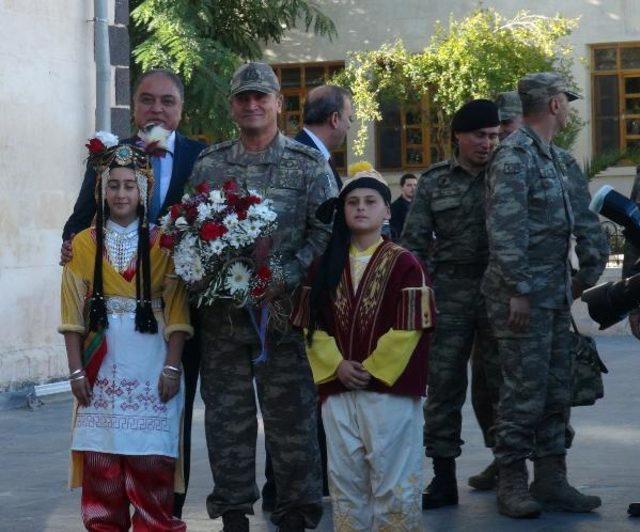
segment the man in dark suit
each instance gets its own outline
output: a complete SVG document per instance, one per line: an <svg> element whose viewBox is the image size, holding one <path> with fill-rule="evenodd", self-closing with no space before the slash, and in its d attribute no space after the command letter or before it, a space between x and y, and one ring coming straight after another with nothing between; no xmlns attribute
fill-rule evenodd
<svg viewBox="0 0 640 532"><path fill-rule="evenodd" d="M184 98L184 87L180 78L170 71L158 69L146 72L139 78L134 89L133 106L134 123L139 129L151 124L159 125L171 132L167 140L167 150L163 157L152 157L156 191L149 211L150 219L156 223L167 211L169 206L180 201L192 170L195 160L206 145L187 138L176 131L180 121ZM190 449L192 412L199 370L200 356L198 345L198 326L194 323L195 336L185 344L182 360L185 380L185 404L183 441L185 490L188 485L190 466ZM96 209L94 196L95 182L95 172L87 166L80 192L71 215L64 226L61 264L68 262L71 257L71 240L75 234L91 225ZM174 506L174 514L180 518L186 495L175 493ZM139 138L133 137L128 141L135 143Z"/></svg>
<svg viewBox="0 0 640 532"><path fill-rule="evenodd" d="M353 118L351 95L347 90L337 86L329 85L322 85L311 90L307 96L303 111L303 129L296 135L295 140L301 143L319 150L327 159L332 170L339 190L342 185L342 181L332 160L330 152L340 147L344 142Z"/></svg>
<svg viewBox="0 0 640 532"><path fill-rule="evenodd" d="M405 173L400 180L400 195L391 205L391 218L390 223L391 237L394 242L399 241L407 214L415 193L418 179L413 173Z"/></svg>

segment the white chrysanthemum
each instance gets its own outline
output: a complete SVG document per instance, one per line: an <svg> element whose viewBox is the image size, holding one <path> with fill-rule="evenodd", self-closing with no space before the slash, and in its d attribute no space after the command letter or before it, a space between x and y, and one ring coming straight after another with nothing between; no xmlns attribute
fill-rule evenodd
<svg viewBox="0 0 640 532"><path fill-rule="evenodd" d="M105 147L108 148L114 147L118 144L119 140L118 136L115 135L109 132L103 131L97 131L95 137L100 140Z"/></svg>
<svg viewBox="0 0 640 532"><path fill-rule="evenodd" d="M185 218L182 216L178 217L175 222L175 227L180 230L184 230L188 229L189 225Z"/></svg>
<svg viewBox="0 0 640 532"><path fill-rule="evenodd" d="M210 242L209 245L209 251L214 255L219 255L223 252L225 248L225 244L219 239Z"/></svg>
<svg viewBox="0 0 640 532"><path fill-rule="evenodd" d="M227 272L225 282L225 286L229 291L233 295L246 292L248 291L251 274L250 270L243 264L239 262L235 262L232 266L230 266Z"/></svg>
<svg viewBox="0 0 640 532"><path fill-rule="evenodd" d="M225 198L221 191L217 189L213 189L209 194L209 198L212 203L216 204L225 203Z"/></svg>
<svg viewBox="0 0 640 532"><path fill-rule="evenodd" d="M271 222L275 221L277 217L277 213L266 204L264 202L263 204L250 206L248 210L248 214L250 217L257 218L261 219L267 222Z"/></svg>
<svg viewBox="0 0 640 532"><path fill-rule="evenodd" d="M238 224L239 220L237 214L233 213L226 215L223 220L223 224L227 227L228 230L232 230Z"/></svg>
<svg viewBox="0 0 640 532"><path fill-rule="evenodd" d="M169 213L167 213L167 214L161 217L159 221L160 223L160 227L165 231L170 227L171 223L171 217Z"/></svg>
<svg viewBox="0 0 640 532"><path fill-rule="evenodd" d="M204 222L207 218L211 217L212 212L211 206L205 203L201 203L197 205L197 210L198 214L197 217L197 221L201 223Z"/></svg>

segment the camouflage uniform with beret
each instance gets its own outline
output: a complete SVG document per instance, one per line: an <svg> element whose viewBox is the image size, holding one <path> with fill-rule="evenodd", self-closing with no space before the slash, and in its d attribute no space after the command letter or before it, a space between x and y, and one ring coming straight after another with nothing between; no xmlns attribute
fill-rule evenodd
<svg viewBox="0 0 640 532"><path fill-rule="evenodd" d="M484 298L480 291L480 284L488 259L488 245L485 227L485 175L482 165L471 166L465 161L469 154L458 151L450 160L434 164L422 174L402 234L402 245L416 254L433 272L435 295L439 313L430 354L427 399L424 409L425 424L424 435L427 456L433 458L435 477L424 494L423 507L431 508L457 503L457 490L455 474L455 460L461 453L461 410L466 398L467 384L467 366L474 341L476 345L476 364L486 372L488 382L494 382L496 404L499 385L499 367L495 363L497 350L485 309ZM464 105L454 116L451 127L454 134L493 128L494 142L497 142L498 112L492 101L475 100Z"/></svg>
<svg viewBox="0 0 640 532"><path fill-rule="evenodd" d="M257 428L254 380L264 422L266 446L272 458L279 500L270 519L284 530L315 528L322 514L322 485L316 424L317 395L304 347L302 333L288 327L269 327L267 334L268 357L265 362L252 364L259 351L259 340L246 310L219 304L202 309L201 316L203 349L201 393L205 404L205 428L215 488L207 500L207 509L212 518L222 515L226 526L231 526L232 517L248 530L245 514L253 513L252 504L260 497L255 481L255 461ZM293 293L314 258L324 251L330 232L330 226L319 221L314 214L318 206L337 193L330 168L320 153L286 137L270 124L275 136L262 151L249 151L240 138L214 145L204 150L196 162L191 181L194 186L205 181L217 188L230 179L262 192L271 200L278 216L272 249L279 257L284 270L285 285L276 299L284 315L288 316ZM236 70L231 85L231 98L246 92L273 94L279 99L279 83L271 67L262 63L249 63Z"/></svg>

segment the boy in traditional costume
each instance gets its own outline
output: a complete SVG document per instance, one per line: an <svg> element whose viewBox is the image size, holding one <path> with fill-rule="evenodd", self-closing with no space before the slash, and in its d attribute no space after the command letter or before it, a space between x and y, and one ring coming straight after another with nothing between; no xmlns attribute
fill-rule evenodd
<svg viewBox="0 0 640 532"><path fill-rule="evenodd" d="M153 186L153 176L146 153L133 145L117 144L117 137L101 134L89 143L91 161L97 173L96 193L97 209L95 226L79 233L73 240L73 259L64 266L62 282L62 323L58 330L64 334L69 364L71 388L75 399L73 425L71 487L82 486L82 519L87 530L129 530L185 531L185 524L172 516L174 485L180 490L182 468L178 467L180 426L184 400L180 360L185 339L193 333L189 320L186 289L175 275L170 255L159 246L160 237L156 228L150 229L146 211ZM129 514L131 504L134 508L133 518Z"/></svg>
<svg viewBox="0 0 640 532"><path fill-rule="evenodd" d="M390 216L391 193L384 179L374 170L367 170L346 180L339 197L324 203L318 211L319 220L327 222L334 218L332 237L325 253L313 266L308 280L301 289L292 317L293 325L307 329L308 357L322 401L322 417L327 437L329 483L333 509L333 522L337 531L405 530L423 530L421 513L422 469L422 400L426 387L428 343L435 312L431 288L419 261L407 250L381 237L382 225Z"/></svg>

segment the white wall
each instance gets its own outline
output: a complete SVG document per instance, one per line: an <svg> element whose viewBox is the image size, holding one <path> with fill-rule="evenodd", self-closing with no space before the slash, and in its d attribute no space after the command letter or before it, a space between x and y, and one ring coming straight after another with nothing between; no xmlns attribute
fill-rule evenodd
<svg viewBox="0 0 640 532"><path fill-rule="evenodd" d="M94 126L95 98L93 48L93 3L86 0L0 0L0 18L3 34L0 44L0 107L2 114L0 129L0 391L26 381L40 381L67 373L62 337L55 331L59 321L59 290L61 269L58 265L62 226L70 213L81 182L86 152L84 145Z"/></svg>
<svg viewBox="0 0 640 532"><path fill-rule="evenodd" d="M348 51L373 49L401 38L408 50L419 51L424 47L433 31L434 23L438 20L447 25L451 13L456 18L462 18L479 5L478 0L455 0L447 2L439 0L316 0L316 5L335 22L339 36L332 42L298 30L290 32L279 44L267 47L264 52L265 59L272 63L344 60ZM483 7L493 7L506 17L511 17L524 8L536 14L552 16L558 13L571 18L580 17L580 24L570 37L577 59L584 58L586 62L575 61L574 75L577 82L583 89L585 99L574 104L582 115L583 120L590 122L591 118L590 101L591 91L588 67L589 53L588 44L640 40L640 0L568 0L562 3L555 0L483 0ZM589 123L580 136L574 149L578 161L583 161L591 152L591 131ZM374 160L370 151L367 155L368 160ZM355 160L350 152L349 161Z"/></svg>

